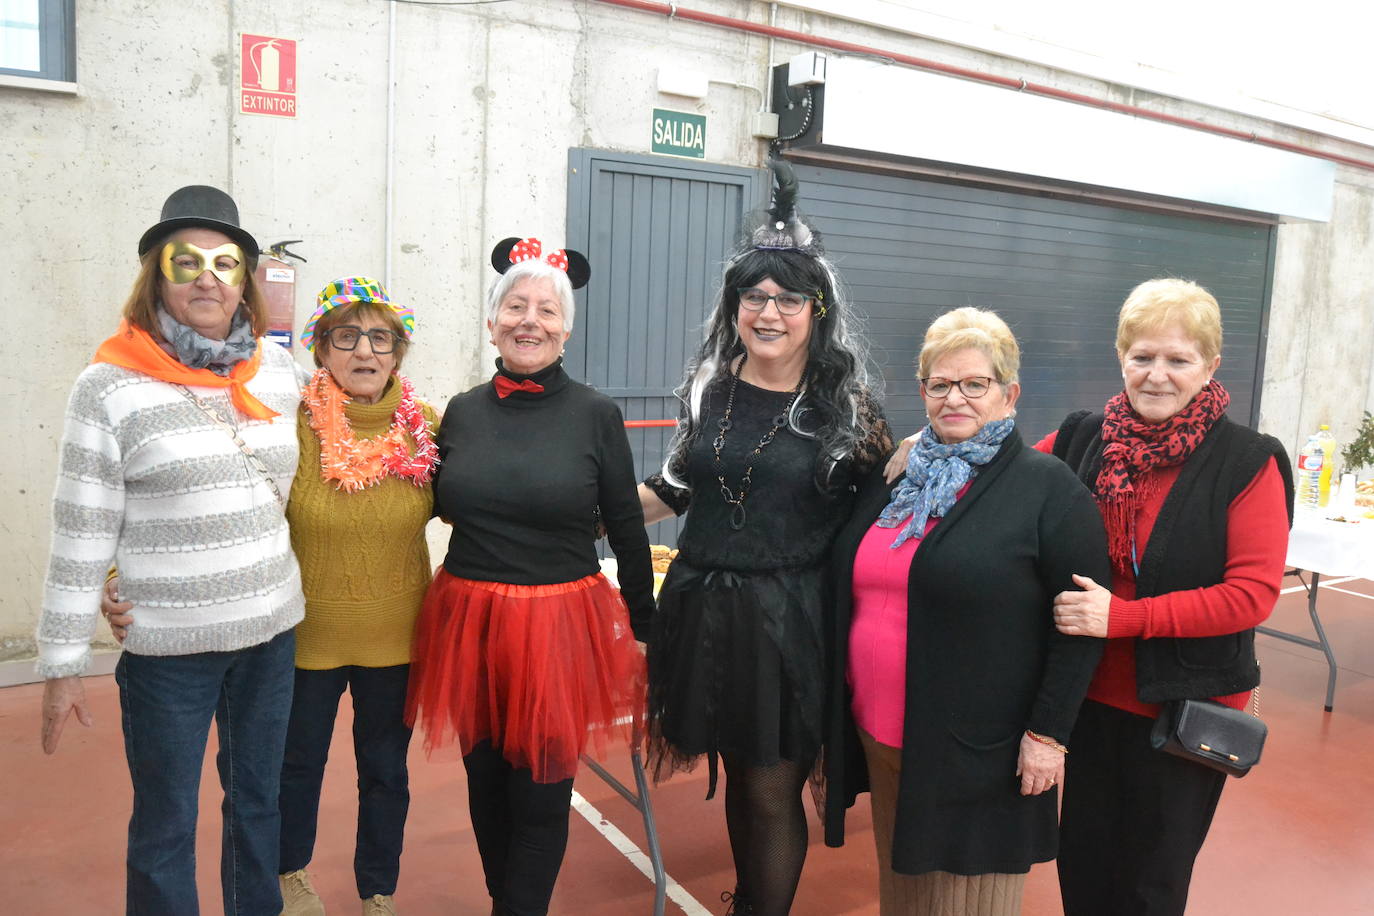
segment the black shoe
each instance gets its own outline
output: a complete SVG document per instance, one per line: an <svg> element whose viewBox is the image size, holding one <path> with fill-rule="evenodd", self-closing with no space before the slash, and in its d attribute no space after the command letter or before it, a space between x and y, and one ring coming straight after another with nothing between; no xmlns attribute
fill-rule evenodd
<svg viewBox="0 0 1374 916"><path fill-rule="evenodd" d="M723 916L752 916L754 909L748 898L737 892L722 892L720 900L731 904Z"/></svg>

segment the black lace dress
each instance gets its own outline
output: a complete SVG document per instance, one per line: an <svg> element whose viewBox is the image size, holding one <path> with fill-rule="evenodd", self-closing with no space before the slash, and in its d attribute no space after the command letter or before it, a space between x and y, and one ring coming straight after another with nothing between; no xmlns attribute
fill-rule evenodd
<svg viewBox="0 0 1374 916"><path fill-rule="evenodd" d="M744 505L746 521L738 531L730 524L734 507L723 500L712 445L725 409L730 379L721 379L704 394L701 426L679 471L690 487L678 490L656 474L645 482L676 513L688 512L676 557L662 587L649 650L651 755L656 779L693 766L703 753L712 757L711 788L714 792L716 753L728 753L752 765L816 761L820 747L826 669L821 620L830 597L826 561L831 541L852 510L855 481L891 449L891 438L876 402L864 404L874 433L830 474L818 475L818 442L785 426L753 462L752 481ZM761 389L740 380L736 390L732 420L721 454L726 483L736 494L755 447L790 400L790 393Z"/></svg>

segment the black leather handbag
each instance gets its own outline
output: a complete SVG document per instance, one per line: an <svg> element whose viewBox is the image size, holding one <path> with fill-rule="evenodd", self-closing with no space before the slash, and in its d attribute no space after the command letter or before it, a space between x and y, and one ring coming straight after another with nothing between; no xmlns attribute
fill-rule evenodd
<svg viewBox="0 0 1374 916"><path fill-rule="evenodd" d="M1190 760L1231 776L1244 777L1260 759L1267 734L1267 726L1258 716L1209 700L1190 700L1171 700L1164 704L1152 730L1150 739L1152 748Z"/></svg>

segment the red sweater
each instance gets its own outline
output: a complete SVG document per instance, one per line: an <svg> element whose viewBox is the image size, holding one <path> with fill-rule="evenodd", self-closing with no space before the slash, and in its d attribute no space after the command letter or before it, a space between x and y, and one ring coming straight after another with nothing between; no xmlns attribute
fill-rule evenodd
<svg viewBox="0 0 1374 916"><path fill-rule="evenodd" d="M1221 584L1137 599L1134 570L1114 568L1106 649L1089 688L1088 699L1152 718L1158 716L1159 704L1141 702L1137 697L1134 648L1136 638L1214 636L1238 632L1262 624L1276 603L1286 563L1288 531L1284 484L1273 458L1228 507L1227 561ZM1151 470L1159 482L1155 498L1140 506L1136 519L1137 555L1144 556L1152 529L1169 491L1182 470L1182 465ZM1233 707L1242 709L1249 700L1249 692L1215 698ZM1038 442L1033 448L1051 454L1057 431Z"/></svg>

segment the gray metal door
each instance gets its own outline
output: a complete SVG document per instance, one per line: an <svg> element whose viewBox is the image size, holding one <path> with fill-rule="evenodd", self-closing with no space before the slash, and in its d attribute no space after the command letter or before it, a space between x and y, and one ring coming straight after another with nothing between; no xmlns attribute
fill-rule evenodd
<svg viewBox="0 0 1374 916"><path fill-rule="evenodd" d="M1225 334L1220 379L1232 395L1231 417L1252 425L1257 421L1273 260L1274 232L1270 225L1147 211L1090 201L797 163L802 205L815 222L860 308L866 314L873 357L885 377L885 409L898 434L907 435L924 423L913 364L929 320L950 309L970 304L998 311L1018 336L1023 358L1018 423L1030 442L1055 429L1069 410L1099 407L1121 387L1120 368L1114 357L1116 315L1124 296L1139 282L1162 275L1193 279L1209 289L1221 304Z"/></svg>
<svg viewBox="0 0 1374 916"><path fill-rule="evenodd" d="M701 338L704 319L717 294L725 260L736 243L743 213L762 204L767 189L758 170L682 162L661 157L573 148L569 155L568 246L588 254L593 278L579 294L576 327L566 349L565 364L571 376L592 385L619 402L627 421L676 420L679 405L672 393ZM661 465L671 427L629 428L628 432L641 480ZM672 519L650 530L652 541L674 545L679 525Z"/></svg>

